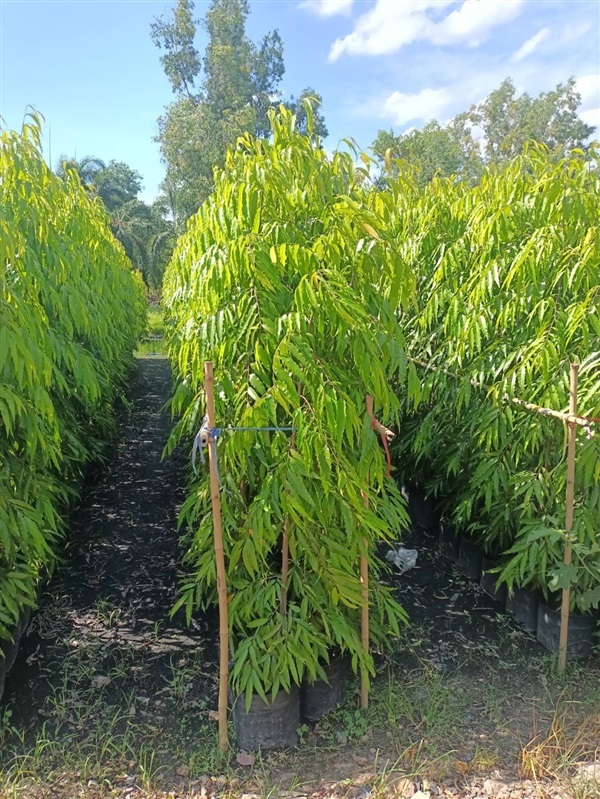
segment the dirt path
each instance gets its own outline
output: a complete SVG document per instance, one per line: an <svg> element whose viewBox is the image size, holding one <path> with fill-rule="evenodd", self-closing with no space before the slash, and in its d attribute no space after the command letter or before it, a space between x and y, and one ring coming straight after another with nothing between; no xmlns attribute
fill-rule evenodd
<svg viewBox="0 0 600 799"><path fill-rule="evenodd" d="M22 643L16 664L8 677L4 702L11 708L11 725L23 731L32 744L40 737L40 721L46 721L45 735L57 740L93 728L99 737L111 735L120 756L134 757L149 739L144 724L165 725L165 711L182 702L194 687L196 705L206 712L207 701L212 701L214 637L210 618L196 617L189 630L181 614L174 620L170 619L180 567L177 516L184 495L185 479L183 458L160 459L171 428L170 413L162 409L170 394L171 376L168 362L162 358L139 360L130 391L131 408L123 412L119 437L106 463L85 482L79 506L74 509L64 564L41 597L40 606ZM115 719L126 707L128 718ZM196 667L201 654L203 668Z"/></svg>

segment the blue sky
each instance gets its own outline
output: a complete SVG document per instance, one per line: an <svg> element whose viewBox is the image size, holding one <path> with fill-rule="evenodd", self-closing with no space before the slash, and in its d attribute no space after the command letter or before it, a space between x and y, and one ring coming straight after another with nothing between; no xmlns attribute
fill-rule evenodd
<svg viewBox="0 0 600 799"><path fill-rule="evenodd" d="M353 136L362 147L369 147L380 128L402 130L423 125L431 118L446 120L484 98L509 75L520 90L537 95L574 75L583 100L581 114L588 123L600 125L600 2L596 0L279 0L250 0L249 35L255 40L276 27L284 40L286 71L281 91L287 96L310 86L322 93L330 135L325 145L333 150L341 138ZM173 97L149 34L151 19L170 10L175 3L155 0L0 0L0 114L6 126L19 128L28 105L32 105L45 116L45 154L54 164L61 153L124 160L143 175L145 199L153 199L164 172L156 142L157 118ZM197 0L195 14L202 17L209 3ZM198 35L198 48L203 49L204 39Z"/></svg>

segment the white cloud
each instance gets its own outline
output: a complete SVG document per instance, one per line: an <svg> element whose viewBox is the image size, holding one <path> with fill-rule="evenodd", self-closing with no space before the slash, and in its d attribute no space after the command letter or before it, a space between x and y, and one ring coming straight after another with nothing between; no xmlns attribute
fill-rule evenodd
<svg viewBox="0 0 600 799"><path fill-rule="evenodd" d="M366 55L379 55L392 53L413 42L423 40L439 45L458 44L462 43L474 48L486 40L495 26L511 21L521 12L524 0L464 0L460 6L444 17L444 9L451 5L456 5L455 0L377 0L376 5L357 19L354 30L346 36L335 41L329 55L330 61L334 61L344 53Z"/></svg>
<svg viewBox="0 0 600 799"><path fill-rule="evenodd" d="M580 118L587 124L595 128L592 138L597 141L600 130L600 106L596 107L579 113Z"/></svg>
<svg viewBox="0 0 600 799"><path fill-rule="evenodd" d="M349 14L354 0L303 0L298 7L312 12L321 17L329 17L338 14Z"/></svg>
<svg viewBox="0 0 600 799"><path fill-rule="evenodd" d="M376 55L391 53L418 39L422 39L431 23L425 12L430 8L447 6L453 0L442 0L438 3L434 0L377 0L375 7L358 18L353 32L341 39L337 39L332 46L329 57L331 61L336 60L342 53Z"/></svg>
<svg viewBox="0 0 600 799"><path fill-rule="evenodd" d="M535 35L526 40L521 47L512 54L511 61L518 62L535 52L538 47L547 37L549 33L549 27L544 27L538 31Z"/></svg>
<svg viewBox="0 0 600 799"><path fill-rule="evenodd" d="M523 0L466 0L460 8L453 11L432 29L430 39L435 44L447 44L464 43L472 47L476 47L486 40L495 26L512 21L521 11Z"/></svg>
<svg viewBox="0 0 600 799"><path fill-rule="evenodd" d="M447 107L451 100L451 96L445 88L437 89L426 88L415 94L406 94L396 91L389 95L384 102L380 115L390 119L395 125L404 125L411 121L419 120L428 121L436 117Z"/></svg>
<svg viewBox="0 0 600 799"><path fill-rule="evenodd" d="M559 49L573 42L579 41L587 33L593 28L593 23L588 21L572 24L566 24L562 29L561 35L557 37L553 37L552 43Z"/></svg>
<svg viewBox="0 0 600 799"><path fill-rule="evenodd" d="M600 131L600 73L594 73L577 77L575 85L576 90L581 96L581 103L578 114L585 123L597 127L593 137L597 138Z"/></svg>
<svg viewBox="0 0 600 799"><path fill-rule="evenodd" d="M581 109L584 110L600 105L600 73L592 73L576 78L575 85L576 90L581 96Z"/></svg>

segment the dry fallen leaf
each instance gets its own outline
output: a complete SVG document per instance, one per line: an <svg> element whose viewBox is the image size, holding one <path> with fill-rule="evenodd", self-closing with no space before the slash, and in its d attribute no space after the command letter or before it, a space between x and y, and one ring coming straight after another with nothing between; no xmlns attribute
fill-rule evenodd
<svg viewBox="0 0 600 799"><path fill-rule="evenodd" d="M242 766L249 767L253 766L255 761L255 756L244 752L238 752L236 758L237 763Z"/></svg>

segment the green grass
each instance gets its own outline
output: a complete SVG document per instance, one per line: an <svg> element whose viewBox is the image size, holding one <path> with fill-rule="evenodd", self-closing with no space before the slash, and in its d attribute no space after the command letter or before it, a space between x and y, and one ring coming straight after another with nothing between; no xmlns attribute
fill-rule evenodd
<svg viewBox="0 0 600 799"><path fill-rule="evenodd" d="M161 306L150 306L148 310L148 326L147 335L151 336L162 337L164 334L163 312Z"/></svg>
<svg viewBox="0 0 600 799"><path fill-rule="evenodd" d="M164 329L163 312L162 307L153 304L148 306L147 328L137 347L135 354L136 358L166 357L166 350L163 339L164 333Z"/></svg>
<svg viewBox="0 0 600 799"><path fill-rule="evenodd" d="M303 728L302 743L296 750L258 754L252 771L236 769L235 750L223 756L217 748L217 726L204 702L196 696L195 681L206 666L202 649L173 657L160 694L166 704L165 722L146 712L138 690L147 685L155 654L129 646L118 647L107 659L102 642L96 641L70 649L58 665L58 680L43 709L45 718L32 739L16 728L8 707L0 716L0 798L71 799L113 795L111 791L125 789L130 774L142 790L167 799L169 789L186 798L193 782L207 775L222 782L222 799L239 799L244 793L264 799L280 795L277 779L316 786L322 775L335 774L338 760L345 759L361 767L374 799L392 796L387 787L395 780L438 781L444 777L463 778L484 774L503 766L530 778L534 775L566 782L575 799L600 799L598 785L583 787L568 783L576 762L592 758L600 730L597 709L600 692L596 669L572 666L567 677L544 672L539 662L519 665L521 685L513 670L504 680L495 668L487 674L442 673L424 663L407 670L390 664L375 678L368 711L357 710L358 680L353 680L345 703L313 729ZM530 677L541 688L534 729L529 709L523 711L529 722L525 738L502 738L501 731L513 722L515 684L531 695ZM93 616L109 630L113 624L100 602L93 609ZM85 792L89 781L93 791Z"/></svg>

